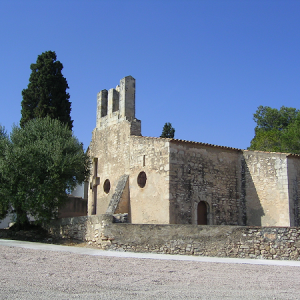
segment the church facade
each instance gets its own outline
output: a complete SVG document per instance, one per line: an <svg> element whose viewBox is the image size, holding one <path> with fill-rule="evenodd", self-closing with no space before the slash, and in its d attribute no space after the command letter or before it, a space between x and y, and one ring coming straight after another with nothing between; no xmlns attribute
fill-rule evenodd
<svg viewBox="0 0 300 300"><path fill-rule="evenodd" d="M174 139L145 137L141 136L141 122L135 116L135 79L130 76L123 78L115 89L103 90L97 94L97 114L96 127L93 131L92 138L88 151L92 161L92 170L89 183L88 202L88 215L113 214L128 214L128 221L137 224L187 224L277 226L299 226L300 156L287 153L274 153L244 150L195 142Z"/></svg>

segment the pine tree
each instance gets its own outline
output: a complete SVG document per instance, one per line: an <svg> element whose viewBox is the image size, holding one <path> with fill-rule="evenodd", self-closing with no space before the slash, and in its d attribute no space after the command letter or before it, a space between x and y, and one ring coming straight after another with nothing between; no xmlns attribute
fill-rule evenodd
<svg viewBox="0 0 300 300"><path fill-rule="evenodd" d="M51 51L47 51L39 55L35 64L31 64L30 68L32 72L29 79L28 87L22 91L23 100L21 104L22 108L21 112L22 116L20 122L22 128L29 120L37 118L43 118L47 116L53 119L58 119L63 123L68 125L69 129L72 130L73 122L70 115L71 109L71 104L69 100L70 96L66 91L69 87L67 81L63 76L61 72L63 68L62 63L56 59L57 57L55 52Z"/></svg>
<svg viewBox="0 0 300 300"><path fill-rule="evenodd" d="M172 127L171 123L168 122L164 125L162 133L160 137L165 138L174 138L175 133L175 129Z"/></svg>
<svg viewBox="0 0 300 300"><path fill-rule="evenodd" d="M287 107L283 106L279 109L273 108L266 106L259 106L253 118L257 125L255 128L255 135L250 144L249 150L256 150L272 152L280 152L300 154L300 111L295 108Z"/></svg>

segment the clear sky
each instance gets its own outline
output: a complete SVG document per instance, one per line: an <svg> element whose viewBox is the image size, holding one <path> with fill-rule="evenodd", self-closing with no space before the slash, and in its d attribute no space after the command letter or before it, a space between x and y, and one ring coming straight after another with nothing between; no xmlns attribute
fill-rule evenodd
<svg viewBox="0 0 300 300"><path fill-rule="evenodd" d="M87 149L91 138L91 133L96 123L96 97L99 90L115 88L121 78L130 75L136 79L136 117L142 121L142 135L159 137L165 122L171 122L176 131L175 138L246 149L254 135L253 114L259 105L277 108L284 106L300 108L300 0L251 0L206 0L160 0L109 0L105 1L97 0L66 0L32 1L0 0L0 48L1 62L0 85L1 96L0 123L9 133L13 124L19 124L22 98L21 91L29 84L30 64L35 62L40 53L50 50L55 51L64 68L63 73L68 82L72 111L71 116L74 121L74 133Z"/></svg>

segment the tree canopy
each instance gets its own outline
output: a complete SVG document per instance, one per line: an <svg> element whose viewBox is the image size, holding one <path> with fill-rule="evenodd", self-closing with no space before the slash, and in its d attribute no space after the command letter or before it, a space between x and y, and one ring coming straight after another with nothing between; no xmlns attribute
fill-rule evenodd
<svg viewBox="0 0 300 300"><path fill-rule="evenodd" d="M61 62L57 60L56 53L52 51L47 51L38 56L36 63L30 65L31 73L27 89L23 89L22 94L23 99L21 105L22 107L21 112L22 116L20 122L20 126L23 127L29 120L37 118L43 118L47 116L51 117L53 119L58 119L63 123L68 125L69 129L72 129L73 123L70 116L71 108L71 104L69 100L70 96L66 91L69 87L67 81L63 76L61 72L63 68L63 66Z"/></svg>
<svg viewBox="0 0 300 300"><path fill-rule="evenodd" d="M57 208L64 204L67 199L67 193L73 189L77 184L81 184L89 175L89 158L83 149L83 147L73 135L66 124L63 124L58 120L51 119L49 116L45 118L39 118L26 122L23 128L14 127L10 136L10 140L6 143L0 163L0 173L6 182L5 187L5 193L9 195L9 204L14 210L17 215L17 223L22 224L28 222L27 215L29 214L33 216L37 222L47 221L56 216ZM7 202L0 198L0 205L7 208Z"/></svg>
<svg viewBox="0 0 300 300"><path fill-rule="evenodd" d="M162 133L160 137L165 138L174 138L175 133L175 129L172 127L171 123L168 122L164 125Z"/></svg>
<svg viewBox="0 0 300 300"><path fill-rule="evenodd" d="M255 128L255 135L250 144L249 150L257 150L275 152L283 152L300 154L300 112L295 108L291 108L282 106L278 111L278 109L265 106L259 106L254 116L254 121L258 124Z"/></svg>

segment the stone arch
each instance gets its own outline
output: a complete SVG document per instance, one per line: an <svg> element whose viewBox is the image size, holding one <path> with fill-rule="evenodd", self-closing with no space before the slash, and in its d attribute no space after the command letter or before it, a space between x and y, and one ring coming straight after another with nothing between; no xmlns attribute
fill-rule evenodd
<svg viewBox="0 0 300 300"><path fill-rule="evenodd" d="M207 202L205 201L200 201L197 205L197 225L208 225L209 223L209 206Z"/></svg>

